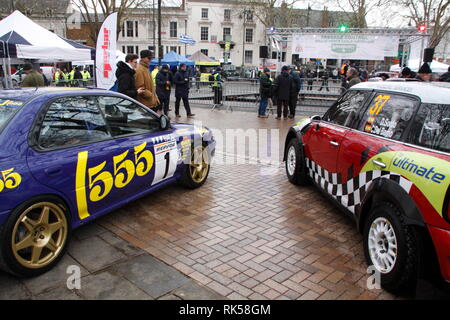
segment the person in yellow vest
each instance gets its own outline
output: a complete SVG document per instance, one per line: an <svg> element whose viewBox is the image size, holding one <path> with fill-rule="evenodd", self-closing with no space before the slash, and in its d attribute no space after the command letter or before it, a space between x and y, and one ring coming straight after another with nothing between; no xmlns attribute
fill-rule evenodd
<svg viewBox="0 0 450 320"><path fill-rule="evenodd" d="M82 72L81 71L83 78L83 86L86 87L87 87L89 79L91 78L91 76L86 66Z"/></svg>
<svg viewBox="0 0 450 320"><path fill-rule="evenodd" d="M74 76L75 76L76 69L74 66L72 70L69 74L69 86L75 86Z"/></svg>
<svg viewBox="0 0 450 320"><path fill-rule="evenodd" d="M156 65L152 71L151 74L152 79L154 88L156 88L156 77L159 71L160 67L159 65Z"/></svg>
<svg viewBox="0 0 450 320"><path fill-rule="evenodd" d="M63 72L59 69L58 68L55 74L55 84L57 87L61 87L65 86L65 76Z"/></svg>
<svg viewBox="0 0 450 320"><path fill-rule="evenodd" d="M63 85L61 86L69 86L68 82L69 76L69 75L66 69L64 68L62 71L62 76L61 81Z"/></svg>

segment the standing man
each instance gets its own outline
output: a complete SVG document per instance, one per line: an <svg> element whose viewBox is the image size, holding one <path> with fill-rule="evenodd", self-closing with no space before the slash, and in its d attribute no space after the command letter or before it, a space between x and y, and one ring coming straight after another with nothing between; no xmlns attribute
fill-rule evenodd
<svg viewBox="0 0 450 320"><path fill-rule="evenodd" d="M59 69L58 68L55 74L55 85L58 87L64 87L65 85L64 79L65 81L64 73Z"/></svg>
<svg viewBox="0 0 450 320"><path fill-rule="evenodd" d="M183 100L183 104L187 114L187 117L194 117L195 115L191 113L191 109L190 109L188 97L189 97L189 91L190 85L189 78L189 74L187 70L187 66L185 64L181 64L179 69L176 73L174 77L174 82L176 87L175 90L175 95L176 99L175 106L175 114L177 118L180 117L179 111L181 98Z"/></svg>
<svg viewBox="0 0 450 320"><path fill-rule="evenodd" d="M217 105L222 105L222 97L223 99L222 93L223 95L222 84L221 69L222 68L218 67L213 75L214 81L212 85L214 93L214 104Z"/></svg>
<svg viewBox="0 0 450 320"><path fill-rule="evenodd" d="M260 103L259 107L258 116L260 118L268 118L268 115L266 115L266 110L268 103L269 98L271 98L272 94L272 79L270 76L270 69L266 67L265 67L260 79Z"/></svg>
<svg viewBox="0 0 450 320"><path fill-rule="evenodd" d="M45 85L43 75L38 72L32 69L32 65L30 63L26 63L23 68L23 69L26 74L26 75L20 86L23 87L44 87Z"/></svg>
<svg viewBox="0 0 450 320"><path fill-rule="evenodd" d="M136 89L135 82L135 71L137 64L138 56L134 54L128 54L125 58L125 62L121 61L117 63L116 77L118 82L118 92L128 96L131 98L135 99L138 97L138 93L140 93L144 90L141 88Z"/></svg>
<svg viewBox="0 0 450 320"><path fill-rule="evenodd" d="M351 67L350 67L347 72L347 80L345 88L348 89L357 84L361 82L360 78L359 77L358 72L355 68Z"/></svg>
<svg viewBox="0 0 450 320"><path fill-rule="evenodd" d="M169 110L169 106L171 90L172 83L171 82L171 77L168 65L163 65L161 69L158 73L156 77L156 93L160 103L156 110L160 115L164 109L164 114L168 114Z"/></svg>
<svg viewBox="0 0 450 320"><path fill-rule="evenodd" d="M159 103L159 102L150 72L149 67L152 57L152 52L149 50L142 50L140 53L140 60L139 64L136 69L135 80L135 89L143 89L138 93L137 100L148 107L154 109Z"/></svg>
<svg viewBox="0 0 450 320"><path fill-rule="evenodd" d="M295 111L298 99L298 96L301 89L301 80L299 76L296 71L291 68L293 67L288 67L289 69L288 71L293 81L292 82L292 87L290 91L289 108L289 118L294 118L295 116Z"/></svg>
<svg viewBox="0 0 450 320"><path fill-rule="evenodd" d="M80 87L81 83L82 85L83 76L81 72L79 67L76 67L72 78L73 82L73 86L76 87Z"/></svg>
<svg viewBox="0 0 450 320"><path fill-rule="evenodd" d="M89 72L87 67L84 67L84 70L82 71L83 81L83 86L86 87L87 87L89 79L91 78L90 72Z"/></svg>
<svg viewBox="0 0 450 320"><path fill-rule="evenodd" d="M329 90L330 92L328 83L329 77L329 73L327 69L325 69L319 73L321 77L322 81L321 86L319 89L320 92L324 87L329 93Z"/></svg>
<svg viewBox="0 0 450 320"><path fill-rule="evenodd" d="M283 106L283 115L284 119L287 119L288 113L289 100L291 95L291 91L292 85L293 80L288 71L288 67L283 65L281 74L276 78L274 85L274 91L277 97L277 103L278 101L277 110L277 120L281 119L282 108Z"/></svg>
<svg viewBox="0 0 450 320"><path fill-rule="evenodd" d="M160 69L160 66L158 65L156 65L152 71L151 74L152 79L154 88L156 88L156 77Z"/></svg>

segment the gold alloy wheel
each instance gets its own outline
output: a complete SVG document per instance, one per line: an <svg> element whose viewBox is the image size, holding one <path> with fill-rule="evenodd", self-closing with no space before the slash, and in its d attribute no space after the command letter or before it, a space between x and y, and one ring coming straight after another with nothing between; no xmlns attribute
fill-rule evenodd
<svg viewBox="0 0 450 320"><path fill-rule="evenodd" d="M33 205L26 209L19 217L14 227L11 240L12 250L17 261L24 267L34 269L42 268L48 265L58 257L66 242L68 233L68 223L62 208L53 203L47 202L41 202Z"/></svg>
<svg viewBox="0 0 450 320"><path fill-rule="evenodd" d="M195 148L193 152L193 160L190 166L190 172L192 179L195 183L202 183L206 177L208 173L209 167L209 160L207 150L204 146L200 146Z"/></svg>

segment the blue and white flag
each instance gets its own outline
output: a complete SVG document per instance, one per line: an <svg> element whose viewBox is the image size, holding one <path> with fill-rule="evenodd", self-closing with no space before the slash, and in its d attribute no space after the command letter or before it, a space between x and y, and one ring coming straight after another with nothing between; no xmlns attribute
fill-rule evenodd
<svg viewBox="0 0 450 320"><path fill-rule="evenodd" d="M196 41L191 37L187 35L183 34L180 34L179 37L179 42L184 44L195 45Z"/></svg>

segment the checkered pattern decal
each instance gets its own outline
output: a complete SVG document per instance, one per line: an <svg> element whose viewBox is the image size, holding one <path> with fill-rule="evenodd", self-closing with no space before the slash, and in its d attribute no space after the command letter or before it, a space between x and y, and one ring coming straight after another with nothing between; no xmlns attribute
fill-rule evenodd
<svg viewBox="0 0 450 320"><path fill-rule="evenodd" d="M413 183L398 174L387 171L375 171L363 172L344 183L343 184L341 174L328 172L310 159L306 158L305 161L311 178L340 203L354 213L358 210L365 195L366 191L374 180L380 177L396 181L408 194Z"/></svg>

